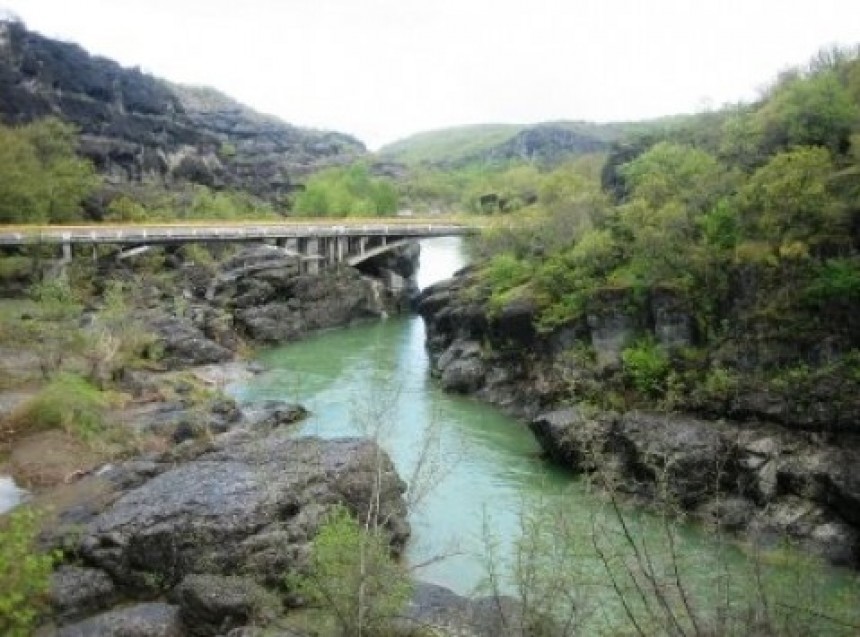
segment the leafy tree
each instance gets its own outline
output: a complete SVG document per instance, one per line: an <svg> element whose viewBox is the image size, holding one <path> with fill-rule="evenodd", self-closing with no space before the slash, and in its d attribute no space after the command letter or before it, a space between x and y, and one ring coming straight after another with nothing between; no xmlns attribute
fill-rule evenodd
<svg viewBox="0 0 860 637"><path fill-rule="evenodd" d="M371 176L368 167L360 162L344 168L331 168L313 175L307 182L305 191L299 194L295 202L294 211L300 214L315 216L370 216L392 214L398 209L397 192L389 180Z"/></svg>
<svg viewBox="0 0 860 637"><path fill-rule="evenodd" d="M77 141L75 129L55 119L47 119L18 128L0 127L0 222L19 223L67 222L80 218L82 201L91 193L98 183L92 164L74 154Z"/></svg>
<svg viewBox="0 0 860 637"><path fill-rule="evenodd" d="M135 201L127 196L123 195L113 200L108 206L105 216L105 221L124 222L140 222L146 220L147 216L146 210L140 203Z"/></svg>
<svg viewBox="0 0 860 637"><path fill-rule="evenodd" d="M757 238L768 239L778 245L793 240L810 241L825 235L838 234L845 219L844 209L836 199L830 189L829 181L834 168L830 153L825 147L801 147L790 151L779 153L752 175L740 194L740 200L745 216L744 222L748 232Z"/></svg>
<svg viewBox="0 0 860 637"><path fill-rule="evenodd" d="M631 197L641 199L651 206L660 207L671 201L678 201L695 211L703 210L709 206L715 193L720 187L725 171L713 156L701 150L668 142L661 142L621 168L620 172L627 181L631 192Z"/></svg>
<svg viewBox="0 0 860 637"><path fill-rule="evenodd" d="M763 141L766 148L776 150L799 145L824 146L834 153L842 153L847 150L849 137L860 116L857 104L852 101L850 93L840 82L835 71L828 70L805 77L797 77L779 86L772 97L756 115L763 130Z"/></svg>

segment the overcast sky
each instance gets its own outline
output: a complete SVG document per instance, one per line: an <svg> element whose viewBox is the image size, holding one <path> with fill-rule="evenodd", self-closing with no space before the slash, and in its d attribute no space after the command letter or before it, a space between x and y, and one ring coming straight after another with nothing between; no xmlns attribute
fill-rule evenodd
<svg viewBox="0 0 860 637"><path fill-rule="evenodd" d="M214 86L251 106L298 125L339 130L356 135L372 148L418 131L462 124L489 122L534 122L557 119L630 120L690 111L751 98L783 68L805 62L823 45L860 43L860 0L134 0L0 0L33 30L82 45L88 50L174 81Z"/></svg>

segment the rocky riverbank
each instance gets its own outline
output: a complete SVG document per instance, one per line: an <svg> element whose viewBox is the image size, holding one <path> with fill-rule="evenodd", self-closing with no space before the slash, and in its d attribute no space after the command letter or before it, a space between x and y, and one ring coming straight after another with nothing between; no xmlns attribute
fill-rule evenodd
<svg viewBox="0 0 860 637"><path fill-rule="evenodd" d="M358 516L366 516L368 506L378 506L389 533L392 549L399 552L410 534L402 495L406 488L385 453L369 441L354 439L325 441L314 438L293 438L273 409L267 424L241 422L233 429L208 441L189 441L160 454L149 454L101 470L77 483L74 501L59 513L46 542L49 547L62 548L65 564L55 571L52 598L59 635L113 635L125 622L140 623L144 635L216 635L250 624L264 625L284 615L284 577L307 566L310 544L328 511L341 504Z"/></svg>
<svg viewBox="0 0 860 637"><path fill-rule="evenodd" d="M391 255L383 255L363 265L365 272L347 266L325 269L316 275L303 272L301 262L289 253L275 246L261 244L248 246L215 263L203 264L173 256L165 260L170 275L165 279L141 286L134 267L117 270L115 264L109 264L102 276L106 279L119 277L138 289L140 316L148 327L159 336L166 364L170 366L199 365L229 361L245 346L269 345L293 341L315 331L346 326L360 321L382 318L404 310L417 290L414 281L419 254L418 244L404 246Z"/></svg>
<svg viewBox="0 0 860 637"><path fill-rule="evenodd" d="M36 634L68 637L129 635L163 636L250 635L267 628L272 634L303 635L309 624L294 620L294 606L303 602L286 583L287 575L306 572L313 539L329 512L340 505L362 520L371 506L383 524L392 554L400 555L410 534L404 495L407 488L387 455L371 440L352 438L333 440L294 436L291 425L307 415L302 406L273 401L243 409L219 390L232 379L260 371L236 359L248 345L288 342L316 331L387 316L408 306L418 254L412 246L369 265L369 273L345 267L312 275L300 272L298 263L275 246L250 246L215 262L197 263L179 253L159 255L163 267L153 273L151 265L102 263L100 276L127 282L135 297L130 317L156 336L153 346L160 352L156 369L126 368L103 382L126 397L107 414L112 423L138 441L138 452L104 455L63 430L40 431L14 439L0 468L29 488L36 509L51 511L41 535L42 548L62 556L53 573L49 607ZM517 607L503 600L466 600L440 587L419 583L396 629L405 636L427 625L467 635L497 635L498 607L514 618ZM19 375L38 374L38 356L26 356L28 343L19 343L17 361ZM34 391L15 389L0 416L7 419ZM81 330L98 323L99 316L86 310L80 321Z"/></svg>
<svg viewBox="0 0 860 637"><path fill-rule="evenodd" d="M579 325L569 325L544 335L534 329L534 308L528 301L515 301L493 310L477 276L470 270L422 292L417 305L426 322L433 372L446 390L470 394L498 406L528 423L549 458L619 491L680 509L768 546L787 538L836 565L860 566L860 483L853 468L860 464L860 440L857 435L856 395L840 395L831 400L798 390L783 402L753 387L736 389L731 401L698 401L691 397L673 410L613 409L593 401L617 371L634 322L623 312L623 299ZM651 332L658 341L690 343L691 321L665 298L655 298ZM582 354L587 347L593 352L593 359Z"/></svg>

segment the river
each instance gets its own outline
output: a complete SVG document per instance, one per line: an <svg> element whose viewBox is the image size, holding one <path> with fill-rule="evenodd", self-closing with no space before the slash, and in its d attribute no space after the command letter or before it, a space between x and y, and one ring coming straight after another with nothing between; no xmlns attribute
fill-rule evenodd
<svg viewBox="0 0 860 637"><path fill-rule="evenodd" d="M312 413L296 433L330 437L376 435L419 500L411 513L413 536L406 555L411 565L424 564L417 572L419 578L443 585L461 594L472 594L487 577L486 558L490 545L497 561L506 563L516 556L516 538L520 536L522 503L551 502L554 508L572 512L586 543L592 543L594 533L605 539L620 533L615 514L605 500L591 493L584 482L542 460L533 437L523 425L478 401L441 392L430 377L423 320L408 316L324 333L296 343L260 352L258 358L268 370L246 383L228 389L244 403L278 398L303 403ZM713 535L688 525L679 527L671 547L666 548L667 522L660 517L626 508L623 512L635 537L643 539L648 558L672 565L683 561L690 592L705 598L717 595L726 583L745 587L753 568L751 559L731 543L716 540ZM800 558L784 553L768 562L769 581L782 588L796 588L804 604L812 601L797 582L815 582L814 596L857 595L852 575L831 569L795 567ZM448 276L467 262L459 239L438 239L423 241L419 285L424 286ZM613 606L613 593L602 563L593 553L581 556L579 582L587 581L600 608ZM631 548L622 536L617 554L621 578L628 570ZM537 536L546 542L552 531L543 526ZM423 467L416 482L410 479L417 464ZM665 561L669 549L678 559Z"/></svg>

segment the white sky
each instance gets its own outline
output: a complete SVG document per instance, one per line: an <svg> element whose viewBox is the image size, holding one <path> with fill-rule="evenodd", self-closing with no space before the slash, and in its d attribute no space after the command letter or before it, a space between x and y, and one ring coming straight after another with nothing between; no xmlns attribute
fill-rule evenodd
<svg viewBox="0 0 860 637"><path fill-rule="evenodd" d="M860 43L860 0L143 0L0 0L0 5L18 14L32 30L82 45L88 50L174 81L214 86L248 105L298 125L339 130L356 135L372 148L418 131L461 124L489 122L533 122L557 119L630 120L690 111L751 98L782 69L808 60L822 45Z"/></svg>

